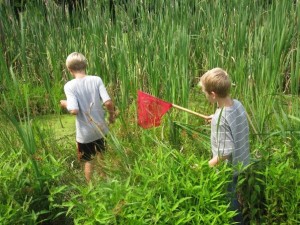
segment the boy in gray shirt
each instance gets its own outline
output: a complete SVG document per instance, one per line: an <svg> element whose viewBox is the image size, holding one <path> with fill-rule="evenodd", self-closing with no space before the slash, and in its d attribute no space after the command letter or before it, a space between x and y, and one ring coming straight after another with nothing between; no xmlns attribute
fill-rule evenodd
<svg viewBox="0 0 300 225"><path fill-rule="evenodd" d="M115 118L115 109L114 104L108 94L101 78L97 76L86 75L87 59L80 53L74 52L67 57L66 64L69 71L75 79L73 79L65 84L64 90L67 100L61 100L60 103L62 107L67 109L71 114L76 115L76 140L79 160L84 162L84 171L87 182L90 182L93 169L92 160L95 156L97 152L100 159L103 160L103 153L105 149L105 143L104 138L108 130L108 126L105 120L105 113L103 106L103 104L109 113L109 122L114 124ZM99 172L103 174L103 171Z"/></svg>
<svg viewBox="0 0 300 225"><path fill-rule="evenodd" d="M209 162L209 166L212 167L225 160L232 164L234 170L233 179L228 188L231 195L231 206L232 210L237 210L237 216L233 219L239 224L243 224L242 214L236 191L239 169L248 165L250 160L249 143L249 129L246 112L242 104L238 100L230 98L230 92L231 82L227 73L222 68L215 68L208 71L200 78L200 85L209 102L213 103L217 103L218 107L214 115L211 116L211 137L212 157Z"/></svg>

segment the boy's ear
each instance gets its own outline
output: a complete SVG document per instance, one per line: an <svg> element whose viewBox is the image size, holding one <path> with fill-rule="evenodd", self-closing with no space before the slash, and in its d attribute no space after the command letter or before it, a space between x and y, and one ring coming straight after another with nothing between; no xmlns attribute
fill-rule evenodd
<svg viewBox="0 0 300 225"><path fill-rule="evenodd" d="M214 98L212 99L216 99L217 95L216 93L212 91L211 94L211 96Z"/></svg>
<svg viewBox="0 0 300 225"><path fill-rule="evenodd" d="M72 69L68 68L68 70L73 76L74 71Z"/></svg>

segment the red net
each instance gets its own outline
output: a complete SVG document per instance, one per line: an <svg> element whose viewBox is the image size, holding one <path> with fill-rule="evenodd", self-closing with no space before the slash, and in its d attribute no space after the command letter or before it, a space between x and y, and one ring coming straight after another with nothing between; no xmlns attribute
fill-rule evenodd
<svg viewBox="0 0 300 225"><path fill-rule="evenodd" d="M172 104L164 101L148 94L141 91L138 91L138 98L137 102L138 106L138 125L139 125L144 128L148 128L155 127L160 125L162 116L172 107Z"/></svg>

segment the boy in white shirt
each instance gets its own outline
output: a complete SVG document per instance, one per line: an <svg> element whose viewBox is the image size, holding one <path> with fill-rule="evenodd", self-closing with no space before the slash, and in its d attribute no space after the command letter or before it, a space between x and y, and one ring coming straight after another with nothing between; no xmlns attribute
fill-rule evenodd
<svg viewBox="0 0 300 225"><path fill-rule="evenodd" d="M64 91L67 99L59 101L62 107L67 109L71 114L76 115L76 140L79 160L84 162L84 171L87 182L90 182L93 169L92 161L97 152L102 160L105 149L105 136L108 131L108 126L105 120L105 111L103 105L109 113L109 123L114 123L115 119L115 107L113 102L109 96L103 83L101 78L97 76L86 75L87 60L81 53L73 52L66 58L66 65L69 71L75 79L67 82L64 87Z"/></svg>

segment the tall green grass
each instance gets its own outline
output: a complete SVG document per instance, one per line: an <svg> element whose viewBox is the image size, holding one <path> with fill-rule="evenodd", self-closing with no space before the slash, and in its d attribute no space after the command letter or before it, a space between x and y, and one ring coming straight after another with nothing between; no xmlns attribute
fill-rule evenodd
<svg viewBox="0 0 300 225"><path fill-rule="evenodd" d="M3 7L1 12L5 43L1 47L1 68L5 94L11 103L18 94L18 90L6 90L13 81L21 84L25 82L30 86L31 105L36 114L58 113L58 100L63 97L62 86L70 78L64 66L66 56L73 51L85 52L89 60L89 73L100 75L111 87L122 113L136 96L136 89L142 89L154 95L189 108L189 93L196 82L196 78L208 69L217 66L226 68L236 85L232 95L243 100L253 120L256 130L263 134L268 115L272 113L272 104L263 104L262 99L271 103L274 95L281 94L297 95L299 88L299 54L296 50L299 46L298 4L285 4L281 2L248 4L247 1L224 3L220 1L213 2L182 3L176 2L155 4L149 1L127 4L127 12L124 5L116 4L117 21L113 24L110 19L107 1L94 5L88 1L83 16L74 18L74 25L72 25L70 15L62 11L60 6L50 1L45 9L38 0L39 4L28 3L26 9L16 22L11 8ZM292 100L292 114L297 114L299 105L298 101ZM15 108L21 108L22 104L18 103ZM270 106L265 110L264 105Z"/></svg>

